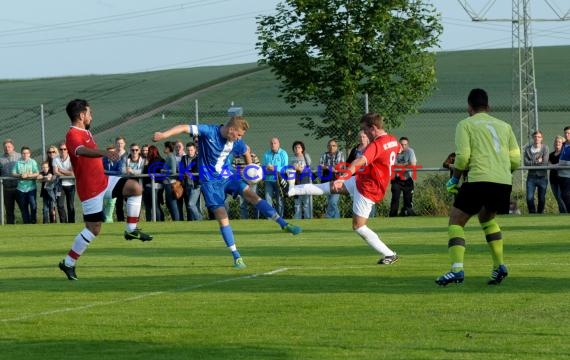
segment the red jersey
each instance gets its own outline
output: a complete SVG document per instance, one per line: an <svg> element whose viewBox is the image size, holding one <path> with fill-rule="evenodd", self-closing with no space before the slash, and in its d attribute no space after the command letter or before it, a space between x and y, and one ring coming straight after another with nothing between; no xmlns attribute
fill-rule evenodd
<svg viewBox="0 0 570 360"><path fill-rule="evenodd" d="M367 146L363 154L367 161L367 165L362 172L356 171L356 186L359 192L365 197L377 203L382 200L392 176L392 167L395 163L397 155L400 149L400 145L397 139L393 135L385 134L378 137Z"/></svg>
<svg viewBox="0 0 570 360"><path fill-rule="evenodd" d="M108 182L108 178L104 173L104 169L101 157L93 157L79 156L75 153L79 147L84 147L94 149L98 148L91 133L87 130L71 126L66 136L66 143L76 181L77 191L79 199L83 201L90 199L94 197L106 189Z"/></svg>

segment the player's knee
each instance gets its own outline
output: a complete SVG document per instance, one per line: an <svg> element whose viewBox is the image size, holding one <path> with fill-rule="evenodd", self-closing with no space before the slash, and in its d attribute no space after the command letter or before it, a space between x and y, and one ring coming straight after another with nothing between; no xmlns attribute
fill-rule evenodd
<svg viewBox="0 0 570 360"><path fill-rule="evenodd" d="M100 234L101 227L101 223L99 222L95 223L91 223L87 222L86 225L87 230L93 234L94 236L98 236L99 232Z"/></svg>
<svg viewBox="0 0 570 360"><path fill-rule="evenodd" d="M126 183L124 187L122 192L124 196L137 196L142 195L143 191L143 189L139 182L135 180L129 179Z"/></svg>

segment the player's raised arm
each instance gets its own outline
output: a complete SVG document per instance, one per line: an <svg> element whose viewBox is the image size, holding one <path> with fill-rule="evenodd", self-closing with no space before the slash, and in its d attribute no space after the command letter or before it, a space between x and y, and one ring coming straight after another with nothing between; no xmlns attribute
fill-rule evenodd
<svg viewBox="0 0 570 360"><path fill-rule="evenodd" d="M155 132L152 139L155 142L163 140L172 136L179 135L177 134L185 133L189 134L190 132L190 126L186 124L181 124L173 127L163 132Z"/></svg>
<svg viewBox="0 0 570 360"><path fill-rule="evenodd" d="M246 163L246 165L248 165L252 163L251 149L250 148L247 144L246 146L247 150L246 151L243 155Z"/></svg>

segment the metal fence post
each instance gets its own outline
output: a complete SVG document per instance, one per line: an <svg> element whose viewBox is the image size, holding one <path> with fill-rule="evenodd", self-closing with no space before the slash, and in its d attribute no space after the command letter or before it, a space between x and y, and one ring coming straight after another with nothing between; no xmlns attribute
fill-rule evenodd
<svg viewBox="0 0 570 360"><path fill-rule="evenodd" d="M40 113L41 129L41 133L42 153L42 161L46 161L46 144L45 127L44 106L42 103L40 106Z"/></svg>
<svg viewBox="0 0 570 360"><path fill-rule="evenodd" d="M155 181L154 176L150 176L150 173L149 175L151 178L151 191L152 203L152 207L151 214L152 222L156 222L156 201L157 201L155 189Z"/></svg>
<svg viewBox="0 0 570 360"><path fill-rule="evenodd" d="M3 178L0 177L0 204L1 208L0 213L0 224L3 225L5 224L5 212L4 199L3 188L4 184L3 182Z"/></svg>
<svg viewBox="0 0 570 360"><path fill-rule="evenodd" d="M198 127L199 123L199 106L198 99L196 99L195 102L195 118L196 124Z"/></svg>

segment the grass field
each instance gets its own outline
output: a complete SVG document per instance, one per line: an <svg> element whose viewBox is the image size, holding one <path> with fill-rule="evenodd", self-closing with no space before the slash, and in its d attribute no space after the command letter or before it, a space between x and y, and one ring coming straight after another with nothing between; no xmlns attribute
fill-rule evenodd
<svg viewBox="0 0 570 360"><path fill-rule="evenodd" d="M122 224L107 224L77 265L79 281L69 282L56 266L82 225L29 225L3 226L0 241L0 359L449 359L569 359L570 349L566 336L570 333L568 298L570 283L568 220L565 216L500 217L506 241L506 259L511 275L497 288L484 285L491 269L490 258L479 226L474 222L467 227L466 284L439 288L432 280L448 269L446 217L372 218L371 225L402 258L395 266L375 266L378 257L350 228L350 219L300 221L305 231L296 238L278 231L277 226L271 221L233 221L237 244L249 267L241 271L232 269L230 252L225 249L214 222L146 223L143 229L154 234L156 239L148 243L122 240Z"/></svg>

